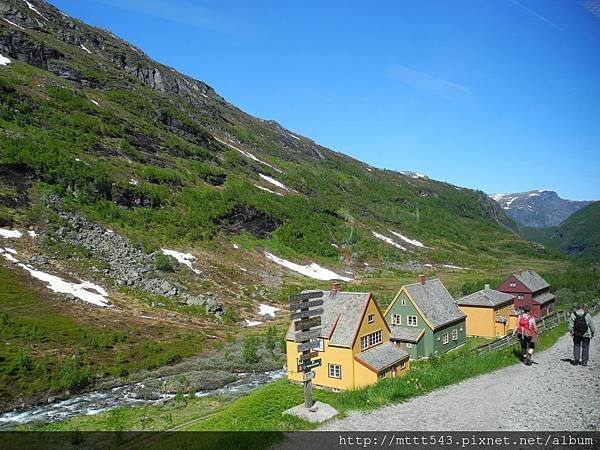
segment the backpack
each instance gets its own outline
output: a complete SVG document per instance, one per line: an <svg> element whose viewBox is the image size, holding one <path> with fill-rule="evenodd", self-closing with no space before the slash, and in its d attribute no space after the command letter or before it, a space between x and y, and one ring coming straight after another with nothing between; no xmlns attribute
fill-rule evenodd
<svg viewBox="0 0 600 450"><path fill-rule="evenodd" d="M578 337L582 337L587 333L588 329L588 325L586 319L587 313L585 313L581 315L575 314L575 318L573 327L573 331L574 335Z"/></svg>
<svg viewBox="0 0 600 450"><path fill-rule="evenodd" d="M518 319L518 334L519 334L524 337L528 337L532 335L531 329L530 328L530 324L531 316L527 314L521 314Z"/></svg>

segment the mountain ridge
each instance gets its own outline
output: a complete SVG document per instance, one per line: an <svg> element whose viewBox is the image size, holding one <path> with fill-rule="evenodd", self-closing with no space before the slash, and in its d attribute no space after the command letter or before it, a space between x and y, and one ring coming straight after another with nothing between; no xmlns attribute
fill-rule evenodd
<svg viewBox="0 0 600 450"><path fill-rule="evenodd" d="M503 193L491 194L490 198L499 203L508 215L522 226L537 228L546 228L558 225L565 220L572 214L578 210L592 203L592 201L575 201L563 199L553 190L539 189L525 192L505 194Z"/></svg>

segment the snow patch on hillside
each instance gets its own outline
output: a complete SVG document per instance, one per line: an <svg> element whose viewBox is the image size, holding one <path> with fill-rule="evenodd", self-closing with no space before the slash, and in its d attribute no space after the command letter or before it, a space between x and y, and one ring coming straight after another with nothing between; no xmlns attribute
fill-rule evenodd
<svg viewBox="0 0 600 450"><path fill-rule="evenodd" d="M278 192L273 191L267 188L254 184L255 187L263 191L274 194L279 196L283 196L284 195Z"/></svg>
<svg viewBox="0 0 600 450"><path fill-rule="evenodd" d="M282 183L275 179L261 173L259 173L259 176L264 180L278 187L287 191L290 191L290 189Z"/></svg>
<svg viewBox="0 0 600 450"><path fill-rule="evenodd" d="M378 239L387 243L401 250L406 251L407 249L392 239L388 237L378 233L374 231L372 231L373 236Z"/></svg>
<svg viewBox="0 0 600 450"><path fill-rule="evenodd" d="M300 141L301 139L298 137L290 133L288 133L290 137L294 138L295 139Z"/></svg>
<svg viewBox="0 0 600 450"><path fill-rule="evenodd" d="M391 233L406 242L414 246L424 248L429 248L419 241L414 239L411 239L399 233L390 230Z"/></svg>
<svg viewBox="0 0 600 450"><path fill-rule="evenodd" d="M1 54L0 55L0 66L5 66L11 63L11 60L9 58L5 57Z"/></svg>
<svg viewBox="0 0 600 450"><path fill-rule="evenodd" d="M30 9L36 13L45 20L48 21L48 19L39 12L31 3L26 0L23 0L27 5L29 8Z"/></svg>
<svg viewBox="0 0 600 450"><path fill-rule="evenodd" d="M100 106L98 102L92 99L89 100L95 105L98 106Z"/></svg>
<svg viewBox="0 0 600 450"><path fill-rule="evenodd" d="M262 316L268 315L274 318L275 316L277 311L280 311L280 308L279 308L264 304L260 304L259 307L259 314Z"/></svg>
<svg viewBox="0 0 600 450"><path fill-rule="evenodd" d="M265 256L270 260L293 271L297 272L305 276L315 279L324 281L333 280L352 281L351 278L341 276L330 270L322 267L315 263L308 265L300 265L278 257L268 252L265 252Z"/></svg>
<svg viewBox="0 0 600 450"><path fill-rule="evenodd" d="M25 31L25 28L22 27L9 20L5 18L3 18L6 22L12 25L17 28L21 29L21 30Z"/></svg>
<svg viewBox="0 0 600 450"><path fill-rule="evenodd" d="M245 322L247 327L251 327L256 326L262 324L262 322L258 321L250 321L252 320L245 319Z"/></svg>
<svg viewBox="0 0 600 450"><path fill-rule="evenodd" d="M18 239L22 237L22 233L20 231L16 230L11 230L0 228L0 237L7 238L13 238Z"/></svg>
<svg viewBox="0 0 600 450"><path fill-rule="evenodd" d="M215 140L237 151L248 158L265 165L280 173L284 173L281 170L276 168L270 164L266 162L259 159L251 153L243 150L237 147L231 143L229 143L220 139L215 136L213 136Z"/></svg>
<svg viewBox="0 0 600 450"><path fill-rule="evenodd" d="M202 273L197 269L193 267L193 263L197 258L189 253L183 253L173 250L161 248L161 251L166 255L171 256L177 260L181 264L186 266L196 274Z"/></svg>
<svg viewBox="0 0 600 450"><path fill-rule="evenodd" d="M469 268L467 267L462 267L454 265L446 264L442 264L442 267L453 269L462 270L469 270Z"/></svg>
<svg viewBox="0 0 600 450"><path fill-rule="evenodd" d="M82 44L80 44L80 48L87 52L87 53L91 54L93 53Z"/></svg>

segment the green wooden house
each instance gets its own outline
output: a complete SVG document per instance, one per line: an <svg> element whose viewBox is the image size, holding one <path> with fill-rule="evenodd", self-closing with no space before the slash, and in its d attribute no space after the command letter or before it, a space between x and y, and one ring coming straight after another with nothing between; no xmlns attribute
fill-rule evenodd
<svg viewBox="0 0 600 450"><path fill-rule="evenodd" d="M390 327L391 333L390 340L409 353L412 359L439 354L452 350L466 343L466 316L456 305L452 297L439 279L426 280L421 274L417 283L409 284L402 287L384 313L385 318Z"/></svg>

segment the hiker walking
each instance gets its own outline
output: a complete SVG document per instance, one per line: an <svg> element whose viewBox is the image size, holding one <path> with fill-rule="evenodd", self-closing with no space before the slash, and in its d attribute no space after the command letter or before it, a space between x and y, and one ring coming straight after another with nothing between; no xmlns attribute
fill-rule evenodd
<svg viewBox="0 0 600 450"><path fill-rule="evenodd" d="M529 306L522 306L522 312L519 314L515 328L515 332L519 338L522 352L522 360L524 364L529 366L532 365L532 357L537 339L537 333L538 331L534 316L529 313Z"/></svg>
<svg viewBox="0 0 600 450"><path fill-rule="evenodd" d="M584 304L579 304L577 310L571 314L569 324L569 331L573 339L573 356L574 354L573 364L576 365L581 364L583 367L588 365L590 340L594 336L595 328L590 314L585 310L586 308Z"/></svg>

